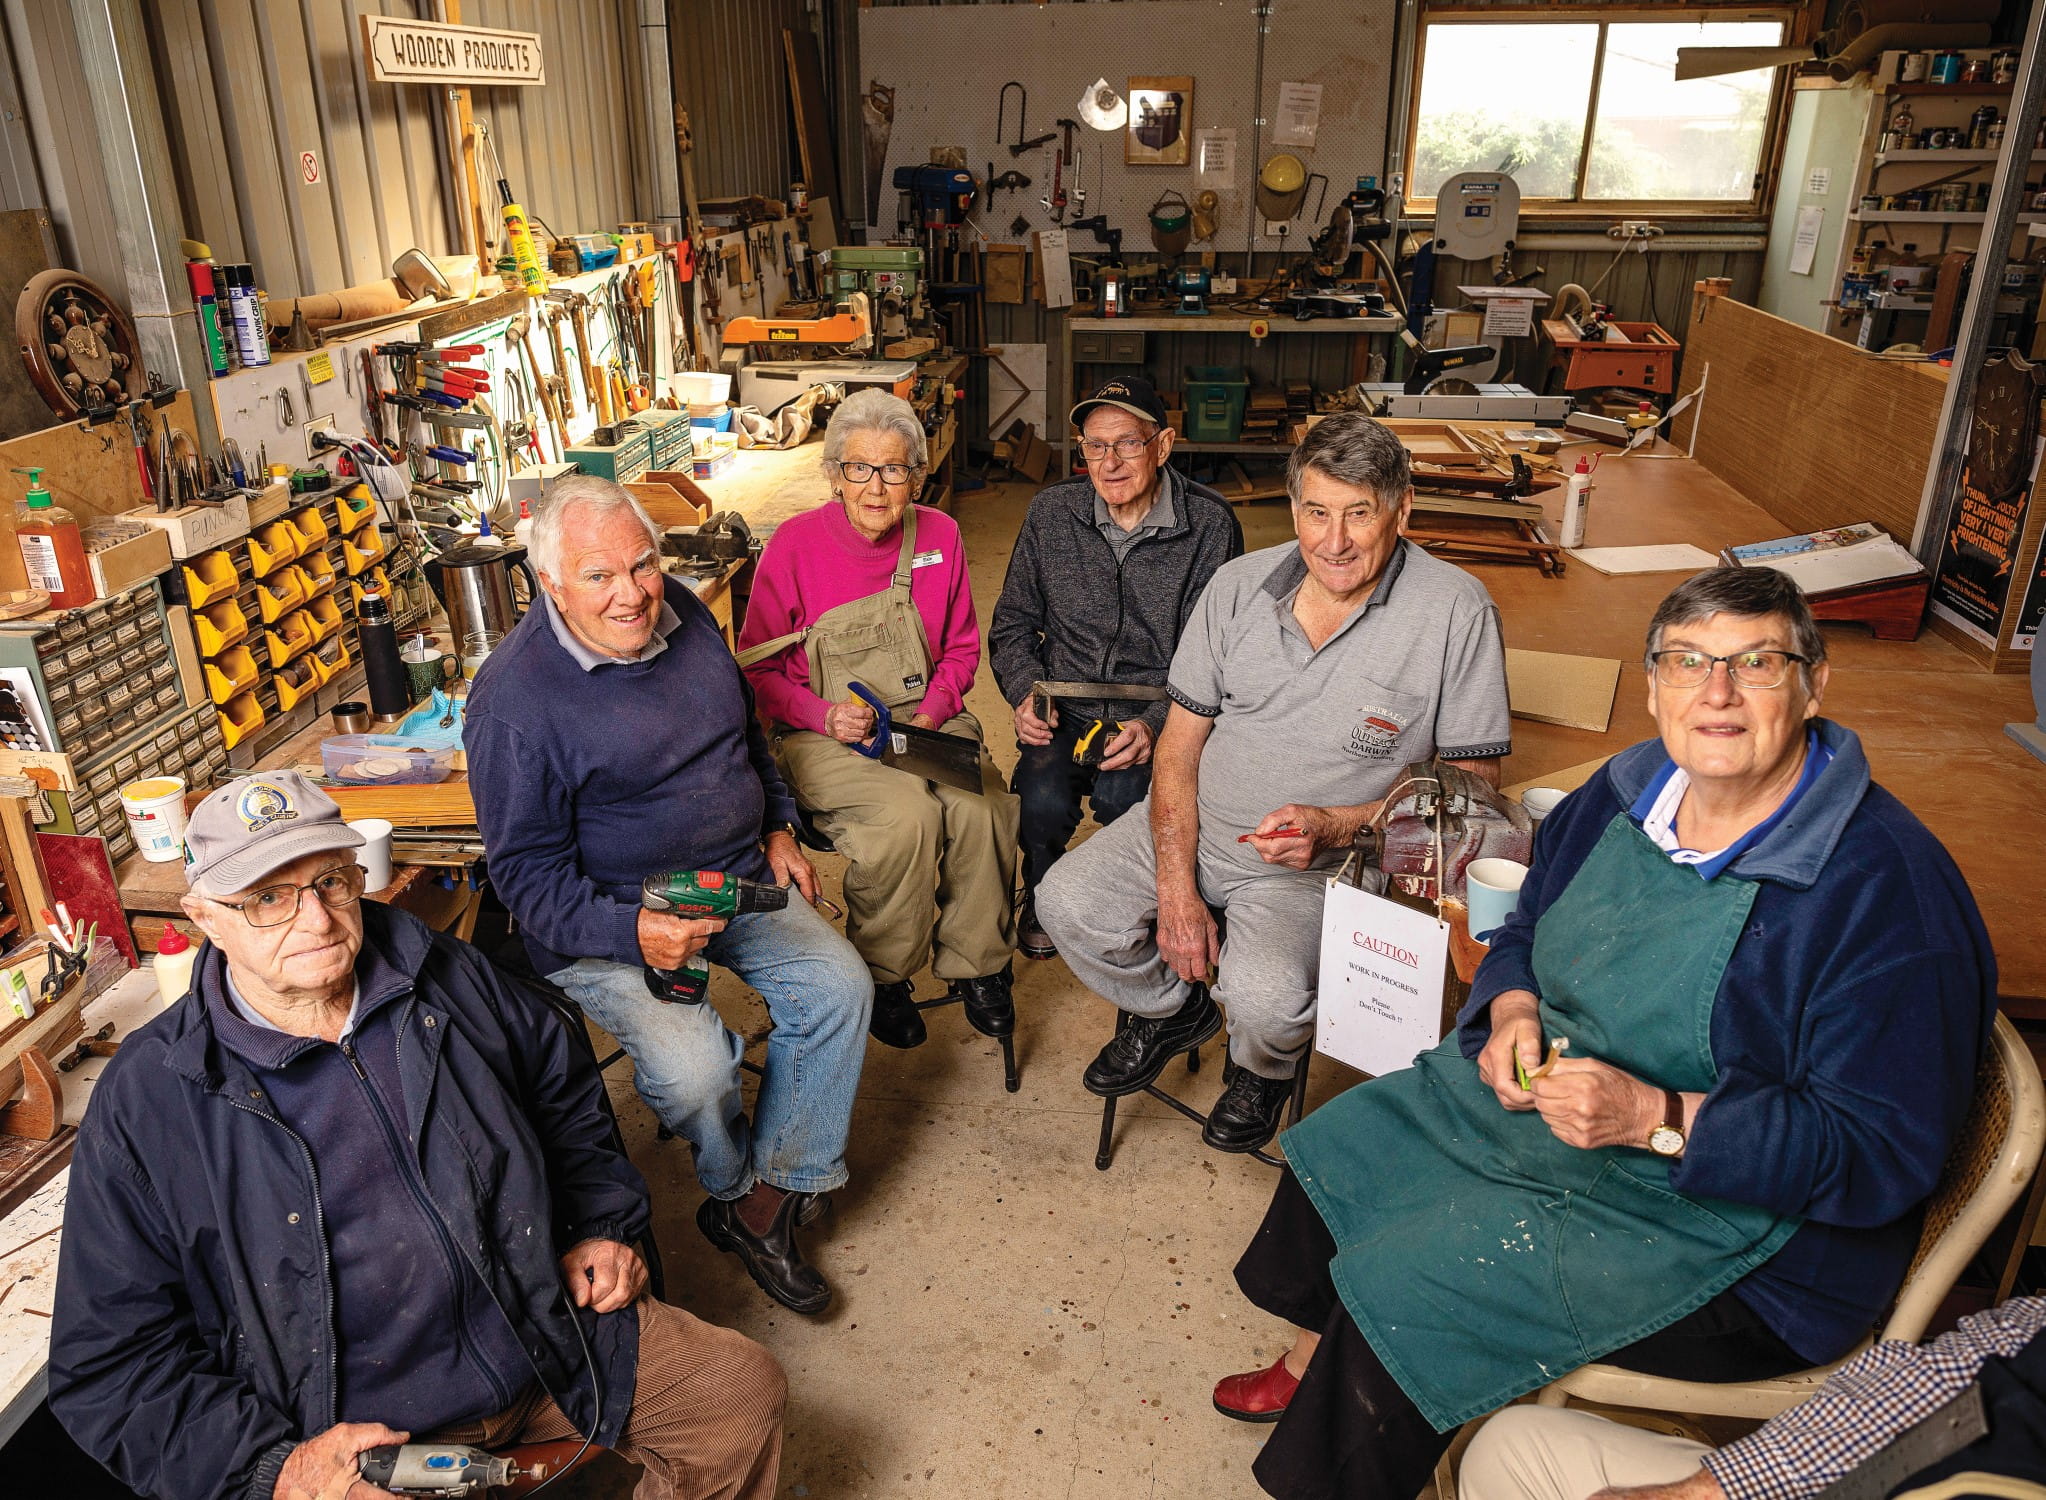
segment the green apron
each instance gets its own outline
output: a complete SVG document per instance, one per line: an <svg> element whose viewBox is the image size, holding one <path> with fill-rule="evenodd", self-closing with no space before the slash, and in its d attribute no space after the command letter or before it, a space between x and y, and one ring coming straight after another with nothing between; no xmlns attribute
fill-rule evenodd
<svg viewBox="0 0 2046 1500"><path fill-rule="evenodd" d="M1343 1303L1387 1369L1437 1430L1447 1430L1678 1321L1771 1257L1800 1225L1759 1207L1687 1196L1669 1187L1670 1161L1639 1148L1576 1149L1558 1141L1537 1112L1506 1112L1452 1037L1404 1071L1370 1081L1332 1100L1283 1136L1287 1159L1339 1246L1330 1270ZM1658 1087L1707 1092L1718 1077L1709 1046L1713 1002L1758 888L1725 874L1709 882L1668 858L1624 813L1616 815L1575 877L1537 923L1533 955L1544 1038L1569 1037L1568 1057L1600 1059Z"/></svg>

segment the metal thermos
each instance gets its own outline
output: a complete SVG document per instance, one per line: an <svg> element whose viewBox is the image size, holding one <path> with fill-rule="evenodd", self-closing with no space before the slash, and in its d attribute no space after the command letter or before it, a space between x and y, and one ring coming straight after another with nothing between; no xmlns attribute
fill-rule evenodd
<svg viewBox="0 0 2046 1500"><path fill-rule="evenodd" d="M368 695L372 711L380 719L400 717L410 710L411 704L407 675L399 652L394 623L388 605L374 588L365 591L358 612L359 643L365 666Z"/></svg>
<svg viewBox="0 0 2046 1500"><path fill-rule="evenodd" d="M425 572L448 617L453 642L467 674L473 672L472 658L481 658L514 627L519 607L512 592L511 575L515 570L525 575L528 601L538 593L538 585L523 548L471 542L459 545L426 562Z"/></svg>

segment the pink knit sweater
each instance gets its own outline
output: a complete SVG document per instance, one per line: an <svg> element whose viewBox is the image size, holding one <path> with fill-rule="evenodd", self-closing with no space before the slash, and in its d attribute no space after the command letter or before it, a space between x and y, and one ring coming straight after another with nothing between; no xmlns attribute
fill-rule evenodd
<svg viewBox="0 0 2046 1500"><path fill-rule="evenodd" d="M828 501L781 524L769 540L758 567L740 643L741 649L801 628L837 606L888 588L902 538L898 527L876 544L852 529L839 502ZM912 571L911 600L923 622L934 660L930 686L917 710L939 725L959 713L979 664L981 641L957 524L944 513L918 505L915 553L920 562ZM829 702L810 690L808 652L798 645L746 669L763 717L770 722L823 733Z"/></svg>

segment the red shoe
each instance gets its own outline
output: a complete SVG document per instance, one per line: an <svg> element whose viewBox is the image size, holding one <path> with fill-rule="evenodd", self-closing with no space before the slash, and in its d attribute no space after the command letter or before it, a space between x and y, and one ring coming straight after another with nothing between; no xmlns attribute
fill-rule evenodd
<svg viewBox="0 0 2046 1500"><path fill-rule="evenodd" d="M1277 1422L1301 1383L1287 1370L1283 1356L1266 1370L1231 1375L1218 1382L1213 1392L1213 1403L1217 1411L1236 1420L1258 1423Z"/></svg>

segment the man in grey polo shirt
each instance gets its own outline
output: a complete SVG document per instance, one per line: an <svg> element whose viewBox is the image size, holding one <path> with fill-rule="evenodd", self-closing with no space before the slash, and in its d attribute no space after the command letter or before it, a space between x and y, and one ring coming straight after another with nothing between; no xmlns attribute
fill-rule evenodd
<svg viewBox="0 0 2046 1500"><path fill-rule="evenodd" d="M1105 1098L1136 1092L1155 1080L1169 1058L1214 1036L1227 1007L1234 1078L1208 1119L1203 1138L1218 1150L1249 1152L1271 1140L1297 1061L1312 1041L1324 885L1403 768L1437 754L1494 781L1511 741L1498 610L1477 580L1403 539L1412 493L1407 453L1389 430L1357 412L1319 422L1291 457L1287 480L1298 543L1253 552L1218 569L1181 638L1167 681L1172 705L1156 749L1148 816L1122 818L1056 863L1038 890L1038 916L1077 977L1134 1017L1087 1068L1084 1086ZM1226 943L1210 908L1228 913Z"/></svg>

